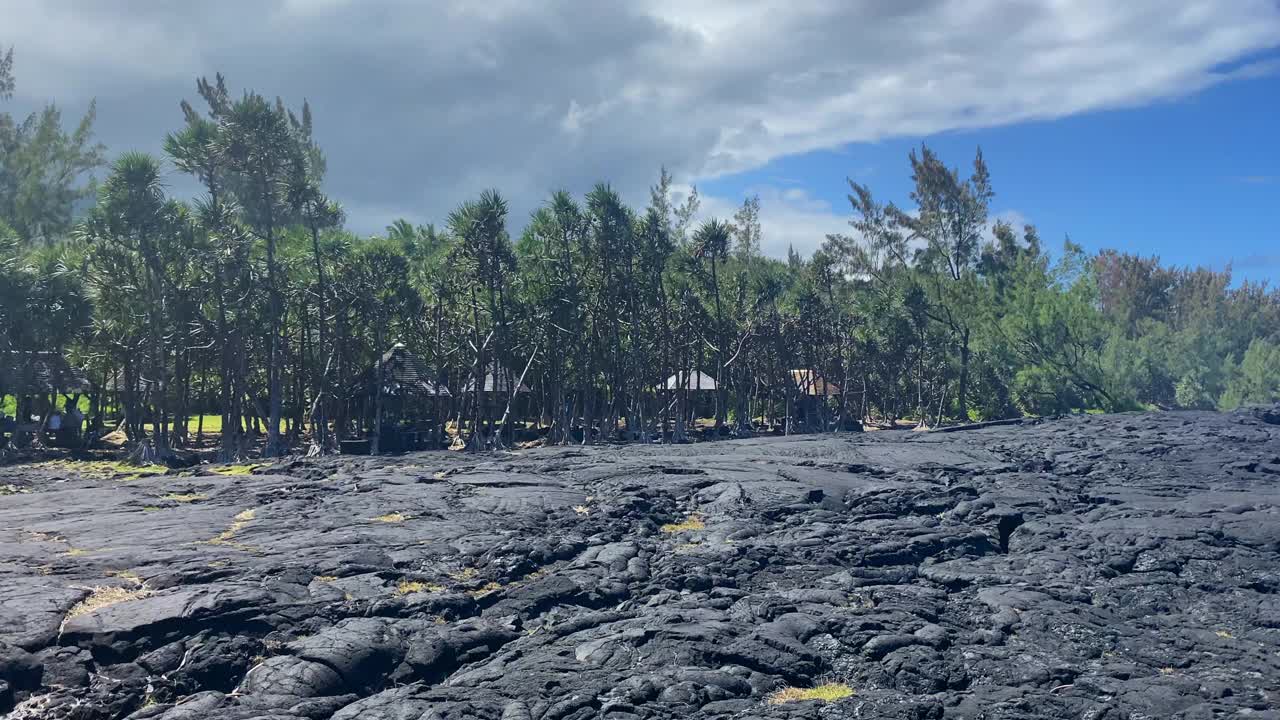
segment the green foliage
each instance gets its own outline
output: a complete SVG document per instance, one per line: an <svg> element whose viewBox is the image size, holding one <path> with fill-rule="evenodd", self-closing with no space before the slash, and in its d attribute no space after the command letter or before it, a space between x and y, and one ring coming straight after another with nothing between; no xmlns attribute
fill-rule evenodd
<svg viewBox="0 0 1280 720"><path fill-rule="evenodd" d="M1218 403L1221 408L1230 409L1244 405L1280 402L1280 345L1262 338L1252 340L1238 365L1228 360L1228 379L1225 390Z"/></svg>
<svg viewBox="0 0 1280 720"><path fill-rule="evenodd" d="M181 124L163 140L166 159L204 189L191 203L164 196L162 160L137 153L121 153L76 232L66 238L75 203L91 190L77 180L101 163L101 148L91 143L92 113L68 135L54 106L20 124L0 115L0 350L62 350L100 379L113 378L132 439L182 443L203 414L206 432L220 433L226 461L245 455L254 425L272 434L268 452L283 452L307 424L349 433L370 425L372 411L353 394L391 343L401 342L450 385L449 416L478 447L500 445L513 424L502 419L514 393L483 393L471 379L494 372L508 389L527 366L527 412L549 423L551 442L593 442L622 432L640 440L664 431L679 439L700 412L745 434L758 419L782 420L786 430L830 428L849 420L948 422L1102 409L1231 407L1280 399L1280 295L1257 285L1232 286L1228 273L1164 267L1159 261L1107 250L1092 257L1068 240L1061 252L1047 253L1035 229L989 221L994 184L980 151L965 175L925 146L911 154L911 206L879 203L867 186L849 181L853 234L828 236L808 257L790 248L786 260L764 257L760 199L747 197L731 219L700 219L697 191L681 196L664 169L640 211L603 183L581 197L554 192L512 239L507 201L495 190L463 203L439 225L396 220L377 238L344 231L345 212L323 189L326 166L306 103L298 113L253 91L234 96L217 76L196 82L204 112L182 102ZM666 378L694 369L716 380L715 394L667 388ZM12 91L12 52L0 56L0 98Z"/></svg>
<svg viewBox="0 0 1280 720"><path fill-rule="evenodd" d="M18 122L10 113L0 113L0 217L23 241L51 243L62 238L70 228L76 204L94 195L93 183L81 184L84 178L103 163L105 147L92 141L93 124L96 116L96 106L92 102L86 114L70 133L63 129L61 112L54 103ZM0 59L0 100L10 97L15 87L13 51L11 47Z"/></svg>

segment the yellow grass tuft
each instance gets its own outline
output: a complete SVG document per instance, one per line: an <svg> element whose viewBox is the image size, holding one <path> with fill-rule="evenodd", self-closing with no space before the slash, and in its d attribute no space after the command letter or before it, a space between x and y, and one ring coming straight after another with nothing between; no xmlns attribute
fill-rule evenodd
<svg viewBox="0 0 1280 720"><path fill-rule="evenodd" d="M399 512L394 512L372 518L370 521L386 523L400 523L410 519L410 516L406 516Z"/></svg>
<svg viewBox="0 0 1280 720"><path fill-rule="evenodd" d="M202 542L212 545L217 545L233 547L238 549L247 550L252 549L247 546L233 540L236 534L246 525L256 517L256 509L249 509L239 513L234 516L232 525L216 537L210 540Z"/></svg>
<svg viewBox="0 0 1280 720"><path fill-rule="evenodd" d="M1217 637L1225 639L1233 639L1236 637L1228 631L1224 630L1219 630L1214 633Z"/></svg>
<svg viewBox="0 0 1280 720"><path fill-rule="evenodd" d="M91 588L88 596L70 608L65 616L61 627L65 628L66 623L72 619L111 605L147 597L151 593L143 588L129 589L111 586L96 586Z"/></svg>
<svg viewBox="0 0 1280 720"><path fill-rule="evenodd" d="M170 493L163 496L162 499L180 503L190 503L209 499L208 496L202 493Z"/></svg>
<svg viewBox="0 0 1280 720"><path fill-rule="evenodd" d="M766 698L766 702L771 705L777 705L794 702L812 701L832 702L855 695L854 690L844 683L827 683L809 689L790 687L780 689L772 693Z"/></svg>
<svg viewBox="0 0 1280 720"><path fill-rule="evenodd" d="M580 515L588 515L590 511L589 508L583 505L576 505L572 508L574 512Z"/></svg>
<svg viewBox="0 0 1280 720"><path fill-rule="evenodd" d="M63 552L57 553L61 556L72 557L79 557L84 555L91 551L84 549L75 547L71 547Z"/></svg>
<svg viewBox="0 0 1280 720"><path fill-rule="evenodd" d="M313 581L326 583L331 582L337 580L337 576L329 575L321 575L313 577Z"/></svg>
<svg viewBox="0 0 1280 720"><path fill-rule="evenodd" d="M502 585L496 582L490 582L477 589L468 591L468 594L474 598L479 599L502 589Z"/></svg>
<svg viewBox="0 0 1280 720"><path fill-rule="evenodd" d="M663 533L673 534L690 531L699 531L705 529L705 524L700 516L696 514L690 514L683 522L677 523L671 523L662 525L660 529Z"/></svg>
<svg viewBox="0 0 1280 720"><path fill-rule="evenodd" d="M1170 675L1175 673L1175 668L1169 666L1159 668L1159 672L1164 675Z"/></svg>
<svg viewBox="0 0 1280 720"><path fill-rule="evenodd" d="M402 596L415 593L430 592L439 592L445 590L442 586L426 583L420 581L400 580L396 587L396 594Z"/></svg>
<svg viewBox="0 0 1280 720"><path fill-rule="evenodd" d="M128 581L138 586L143 585L143 581L136 571L125 569L127 570L121 570L109 571L105 574L109 576L117 577Z"/></svg>
<svg viewBox="0 0 1280 720"><path fill-rule="evenodd" d="M262 466L259 464L234 464L230 465L226 465L211 469L211 473L227 476L239 476L250 475L254 469Z"/></svg>

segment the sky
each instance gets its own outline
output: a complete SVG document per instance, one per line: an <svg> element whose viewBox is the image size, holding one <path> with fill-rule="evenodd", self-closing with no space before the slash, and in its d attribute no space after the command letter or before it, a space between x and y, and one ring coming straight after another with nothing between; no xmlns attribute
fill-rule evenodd
<svg viewBox="0 0 1280 720"><path fill-rule="evenodd" d="M1113 247L1183 265L1232 266L1237 279L1280 281L1280 0L701 0L633 0L621 4L585 0L224 0L215 4L133 0L0 0L0 46L15 47L18 92L1 110L24 113L56 101L70 117L97 100L97 136L114 152L135 149L159 153L164 135L181 125L180 99L196 101L195 78L223 72L233 92L252 89L296 107L309 100L329 169L325 190L344 205L353 231L375 233L397 218L440 223L454 206L492 186L509 198L512 232L557 188L580 193L603 181L640 207L664 165L683 187L698 186L704 215L728 217L750 193L760 196L766 253L811 252L828 233L850 232L846 177L869 185L879 199L909 206L911 149L927 143L950 164L966 169L979 145L993 174L995 217L1036 225L1048 246L1068 237L1090 249ZM176 195L194 192L190 180L173 171L167 181Z"/></svg>

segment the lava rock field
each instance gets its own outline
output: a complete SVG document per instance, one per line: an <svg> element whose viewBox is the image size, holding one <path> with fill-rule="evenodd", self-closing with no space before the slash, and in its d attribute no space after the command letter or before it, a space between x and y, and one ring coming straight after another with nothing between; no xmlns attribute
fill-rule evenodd
<svg viewBox="0 0 1280 720"><path fill-rule="evenodd" d="M561 720L663 718L1089 718L1280 718L1280 409L1227 413L1195 412L1078 416L951 432L812 435L678 445L572 447L475 454L436 451L388 457L294 459L257 467L123 475L72 462L0 467L0 716L17 719L151 720Z"/></svg>

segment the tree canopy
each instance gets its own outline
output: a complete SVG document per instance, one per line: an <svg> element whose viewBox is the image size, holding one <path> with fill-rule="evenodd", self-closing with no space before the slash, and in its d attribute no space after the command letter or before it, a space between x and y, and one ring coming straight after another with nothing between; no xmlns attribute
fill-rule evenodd
<svg viewBox="0 0 1280 720"><path fill-rule="evenodd" d="M230 458L254 451L254 433L265 429L262 452L279 455L306 442L321 453L354 427L349 389L393 343L401 342L453 390L449 428L476 449L510 443L515 405L553 443L686 438L700 412L714 432L830 430L861 423L966 421L1087 410L1227 407L1280 400L1280 295L1263 285L1233 285L1229 271L1166 267L1156 259L1109 250L1092 255L1070 240L1050 253L1033 227L1014 228L990 217L995 183L979 149L965 174L924 145L908 157L914 186L906 206L879 201L868 186L850 179L850 233L819 239L811 256L765 257L759 198L747 198L731 218L701 218L696 192L680 201L662 169L645 208L631 207L606 183L583 195L553 191L523 227L515 227L502 193L489 189L430 226L399 220L372 238L347 231L342 205L324 192L325 160L313 137L313 113L252 91L232 92L221 75L195 83L203 111L183 100L161 157L122 152L97 185L88 175L102 166L106 150L92 140L93 109L68 132L54 104L20 122L0 113L0 352L50 350L71 356L96 382L116 388L124 429L148 458L189 443L189 416L221 415L221 452ZM166 165L191 176L202 190L194 199L168 198L158 180ZM0 55L0 99L15 88L13 53ZM696 372L715 381L707 394L666 380Z"/></svg>

